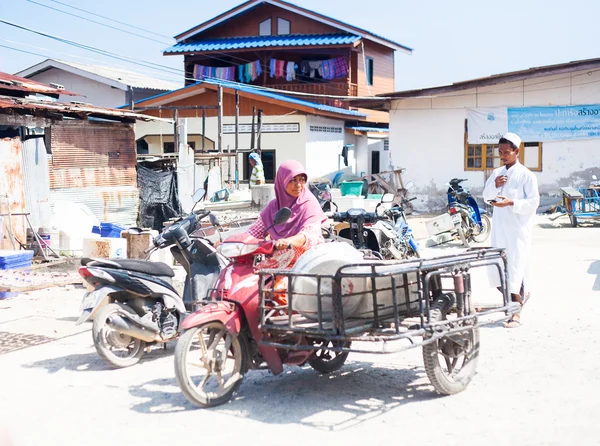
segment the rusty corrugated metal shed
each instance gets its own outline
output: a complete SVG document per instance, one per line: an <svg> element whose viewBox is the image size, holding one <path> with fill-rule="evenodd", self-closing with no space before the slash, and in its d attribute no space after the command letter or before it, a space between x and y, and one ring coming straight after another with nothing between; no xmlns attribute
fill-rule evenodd
<svg viewBox="0 0 600 446"><path fill-rule="evenodd" d="M0 138L0 213L12 214L25 212L25 196L21 155L22 147L20 138ZM23 243L26 243L26 233L25 220L23 216L15 216L13 215L2 218L4 224L17 239ZM13 247L11 243L0 239L0 249L12 249ZM18 244L14 248L19 249ZM0 226L0 233L2 229Z"/></svg>
<svg viewBox="0 0 600 446"><path fill-rule="evenodd" d="M68 91L63 88L56 87L38 82L25 78L9 74L4 72L0 72L0 90L8 90L12 92L27 93L31 94L62 95L78 96L78 94L73 92Z"/></svg>

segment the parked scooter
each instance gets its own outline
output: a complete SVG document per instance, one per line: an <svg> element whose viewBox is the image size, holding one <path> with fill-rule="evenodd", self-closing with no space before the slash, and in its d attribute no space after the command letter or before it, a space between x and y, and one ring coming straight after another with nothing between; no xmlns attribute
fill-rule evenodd
<svg viewBox="0 0 600 446"><path fill-rule="evenodd" d="M182 322L195 302L204 298L215 282L221 270L227 265L228 261L218 253L209 240L199 237L191 239L190 235L200 227L200 221L208 216L214 226L219 226L217 218L208 211L199 211L170 225L154 240L154 246L146 252L149 257L153 252L170 246L174 257L184 268L187 274L183 300L172 285L174 270L165 263L140 260L100 259L83 259L79 274L87 281L89 291L84 295L81 305L81 312L77 325L93 318L93 341L98 354L113 367L127 367L136 364L143 355L147 344L165 343L178 337Z"/></svg>
<svg viewBox="0 0 600 446"><path fill-rule="evenodd" d="M461 183L468 180L454 178L447 184L449 187L447 191L448 203L448 212L452 218L455 225L455 228L462 243L466 247L470 247L472 241L481 243L488 239L491 232L491 222L484 209L480 209L475 199L470 192L461 185Z"/></svg>
<svg viewBox="0 0 600 446"><path fill-rule="evenodd" d="M307 363L322 373L332 372L342 367L349 353L329 352L323 340L293 334L276 339L280 342L288 342L292 345L323 345L323 349L316 352L308 350L282 350L260 343L267 340L259 325L260 300L259 295L259 278L253 266L258 257L273 255L275 243L255 238L247 234L237 234L224 241L219 247L219 252L233 261L220 274L211 300L183 321L181 328L185 331L178 341L175 351L175 374L182 393L193 404L204 407L214 406L227 402L239 386L245 373L251 369L267 368L277 375L283 371L283 364L300 365ZM283 208L276 214L273 225L284 224L292 214L288 208Z"/></svg>
<svg viewBox="0 0 600 446"><path fill-rule="evenodd" d="M369 213L362 209L351 209L346 212L337 213L333 214L333 221L347 223L347 227L339 230L338 236L345 239L351 240L355 248L362 250L368 249L377 257L387 260L393 259L401 260L413 257L417 258L420 256L418 246L413 236L412 229L406 220L403 205L415 199L402 199L402 206L397 205L384 211L380 216L377 210L386 203L392 203L394 199L393 194L385 194L375 213Z"/></svg>

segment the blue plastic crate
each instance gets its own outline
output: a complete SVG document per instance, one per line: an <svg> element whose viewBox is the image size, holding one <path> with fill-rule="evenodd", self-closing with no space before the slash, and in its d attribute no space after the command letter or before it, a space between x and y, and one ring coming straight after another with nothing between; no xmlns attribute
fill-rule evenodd
<svg viewBox="0 0 600 446"><path fill-rule="evenodd" d="M106 222L101 222L100 226L93 226L92 231L93 233L101 235L101 237L120 238L120 233L128 228L119 225Z"/></svg>
<svg viewBox="0 0 600 446"><path fill-rule="evenodd" d="M0 270L14 269L19 268L23 268L31 265L34 252L29 250L23 251L0 251Z"/></svg>

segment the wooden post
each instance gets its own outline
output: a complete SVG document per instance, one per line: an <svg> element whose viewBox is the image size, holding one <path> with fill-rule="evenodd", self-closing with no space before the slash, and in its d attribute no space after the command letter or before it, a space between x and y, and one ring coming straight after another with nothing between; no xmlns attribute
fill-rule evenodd
<svg viewBox="0 0 600 446"><path fill-rule="evenodd" d="M202 152L206 152L205 141L206 121L206 109L203 108L202 111Z"/></svg>
<svg viewBox="0 0 600 446"><path fill-rule="evenodd" d="M176 108L173 112L174 124L174 152L177 153L179 152L179 114L177 109ZM163 148L163 152L164 154L164 150Z"/></svg>
<svg viewBox="0 0 600 446"><path fill-rule="evenodd" d="M255 122L255 117L256 107L253 107L252 115L251 130L251 135L250 150L253 151L255 147L255 132L254 128Z"/></svg>
<svg viewBox="0 0 600 446"><path fill-rule="evenodd" d="M218 149L219 153L223 153L222 141L223 131L222 127L223 111L223 89L220 84L218 87Z"/></svg>
<svg viewBox="0 0 600 446"><path fill-rule="evenodd" d="M236 90L235 95L235 186L236 190L239 190L239 157L238 153L239 149L239 91Z"/></svg>
<svg viewBox="0 0 600 446"><path fill-rule="evenodd" d="M261 154L261 150L262 148L261 144L262 124L262 109L258 109L257 122L257 128L258 126L257 133L258 131L257 140L257 147L259 155Z"/></svg>

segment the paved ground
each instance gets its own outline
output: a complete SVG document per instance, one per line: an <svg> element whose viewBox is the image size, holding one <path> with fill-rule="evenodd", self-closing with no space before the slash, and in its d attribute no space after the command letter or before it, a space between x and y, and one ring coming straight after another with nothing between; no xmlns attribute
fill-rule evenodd
<svg viewBox="0 0 600 446"><path fill-rule="evenodd" d="M482 329L480 362L477 374L466 392L450 397L435 396L425 377L420 350L385 356L353 355L341 371L329 376L320 375L309 368L289 368L277 378L262 370L248 373L235 400L225 406L209 410L198 410L188 404L178 390L173 374L173 344L166 351L154 350L143 363L128 369L110 370L100 361L92 345L89 325L74 327L83 290L52 289L0 302L0 425L10 432L15 446L52 445L162 445L177 442L240 444L325 444L516 445L587 445L600 443L600 372L600 224L573 229L561 218L556 226L543 217L535 231L534 263L535 292L523 315L524 325L515 331L496 326ZM424 234L422 221L414 220L415 231Z"/></svg>

